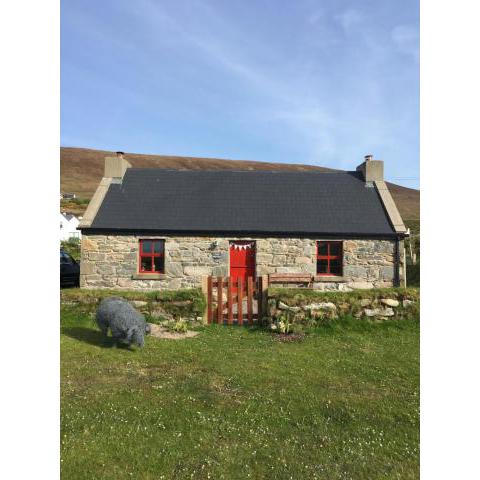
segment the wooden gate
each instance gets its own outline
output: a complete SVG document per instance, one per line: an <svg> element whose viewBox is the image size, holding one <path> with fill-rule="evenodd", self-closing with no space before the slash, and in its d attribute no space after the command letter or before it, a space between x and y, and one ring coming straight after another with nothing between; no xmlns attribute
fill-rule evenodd
<svg viewBox="0 0 480 480"><path fill-rule="evenodd" d="M246 288L241 277L236 278L230 277L214 277L210 276L206 278L205 292L207 297L207 310L206 315L208 324L214 323L231 325L235 324L242 325L247 322L250 325L262 318L266 305L266 290L268 282L267 277L247 277Z"/></svg>

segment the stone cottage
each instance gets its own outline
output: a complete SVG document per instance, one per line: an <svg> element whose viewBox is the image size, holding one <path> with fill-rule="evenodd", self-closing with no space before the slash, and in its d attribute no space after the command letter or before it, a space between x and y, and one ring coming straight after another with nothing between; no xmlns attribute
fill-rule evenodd
<svg viewBox="0 0 480 480"><path fill-rule="evenodd" d="M133 168L119 151L116 156L105 158L105 173L78 228L82 231L81 286L87 288L146 289L173 289L200 286L203 277L207 275L241 277L269 275L271 281L326 290L399 286L405 282L404 240L407 231L383 178L383 162L368 156L355 172L323 172L171 170L155 168Z"/></svg>

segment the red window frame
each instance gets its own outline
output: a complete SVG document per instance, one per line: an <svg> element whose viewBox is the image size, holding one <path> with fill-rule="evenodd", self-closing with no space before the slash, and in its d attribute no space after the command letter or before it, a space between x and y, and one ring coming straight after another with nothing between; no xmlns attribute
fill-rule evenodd
<svg viewBox="0 0 480 480"><path fill-rule="evenodd" d="M343 275L343 241L317 241L316 244L317 270L317 276L339 276ZM341 265L341 269L340 273L331 273L330 260L340 260ZM318 260L327 260L327 272L321 273L318 270ZM331 245L333 244L339 245L339 255L331 255ZM320 252L319 245L323 243L327 245L327 255L321 255Z"/></svg>
<svg viewBox="0 0 480 480"><path fill-rule="evenodd" d="M159 239L139 239L139 254L138 269L138 273L145 274L157 274L164 273L165 267L164 255L165 247L165 240ZM142 270L142 259L150 257L151 261L152 270ZM154 258L163 258L163 266L162 270L155 270L155 265ZM143 248L144 242L152 242L151 247L151 252L144 252ZM154 243L158 242L162 244L161 253L155 253Z"/></svg>

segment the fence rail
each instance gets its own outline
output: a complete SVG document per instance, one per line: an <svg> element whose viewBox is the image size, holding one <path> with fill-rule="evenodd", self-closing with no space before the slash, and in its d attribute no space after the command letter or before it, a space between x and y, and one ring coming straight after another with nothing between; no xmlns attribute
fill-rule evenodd
<svg viewBox="0 0 480 480"><path fill-rule="evenodd" d="M231 325L235 324L242 325L246 324L251 325L263 317L266 309L266 293L268 286L268 276L263 276L256 278L252 277L248 277L245 286L241 278L235 279L232 277L215 277L209 276L204 278L203 289L207 299L207 309L205 314L208 324L214 323Z"/></svg>

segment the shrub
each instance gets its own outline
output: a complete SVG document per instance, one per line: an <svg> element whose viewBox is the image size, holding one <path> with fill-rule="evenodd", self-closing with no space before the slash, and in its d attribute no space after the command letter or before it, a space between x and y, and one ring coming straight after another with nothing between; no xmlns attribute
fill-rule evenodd
<svg viewBox="0 0 480 480"><path fill-rule="evenodd" d="M170 327L171 330L178 333L186 333L188 330L188 323L184 320L181 318L172 325Z"/></svg>
<svg viewBox="0 0 480 480"><path fill-rule="evenodd" d="M79 261L81 256L81 246L80 239L76 238L71 238L67 240L65 240L60 242L60 247L68 253L77 261Z"/></svg>
<svg viewBox="0 0 480 480"><path fill-rule="evenodd" d="M420 285L420 261L418 261L415 265L411 264L407 264L407 285L414 287L419 287Z"/></svg>
<svg viewBox="0 0 480 480"><path fill-rule="evenodd" d="M300 335L304 333L304 329L302 325L297 323L293 323L295 324L292 324L291 329L292 334Z"/></svg>
<svg viewBox="0 0 480 480"><path fill-rule="evenodd" d="M91 201L89 199L76 197L77 198L62 199L61 198L60 203L63 207L69 204L80 205L89 205L87 204Z"/></svg>
<svg viewBox="0 0 480 480"><path fill-rule="evenodd" d="M271 321L269 325L271 330L286 335L291 333L295 333L295 329L298 333L300 325L298 324L294 324L294 319L295 317L292 312L284 311L276 317ZM303 331L303 327L301 330Z"/></svg>

